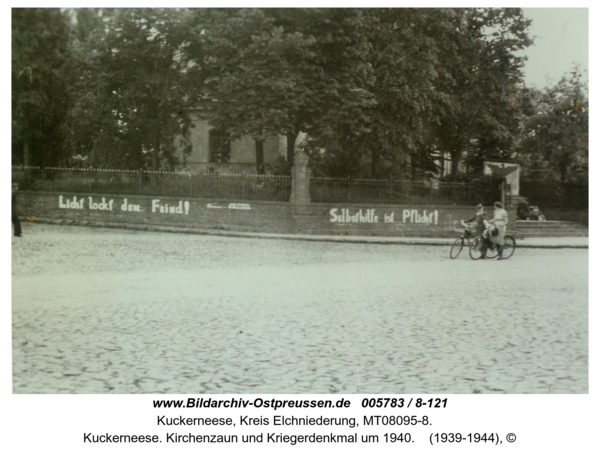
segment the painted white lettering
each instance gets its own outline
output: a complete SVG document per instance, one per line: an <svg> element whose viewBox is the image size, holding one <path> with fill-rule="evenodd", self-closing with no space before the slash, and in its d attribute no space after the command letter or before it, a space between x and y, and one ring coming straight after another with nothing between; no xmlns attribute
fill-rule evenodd
<svg viewBox="0 0 600 454"><path fill-rule="evenodd" d="M127 198L124 198L124 202L121 206L121 210L127 212L140 212L140 205L130 204L127 203Z"/></svg>
<svg viewBox="0 0 600 454"><path fill-rule="evenodd" d="M249 204L231 203L228 206L229 209L249 210L251 210L251 205Z"/></svg>
<svg viewBox="0 0 600 454"><path fill-rule="evenodd" d="M73 197L73 201L60 195L59 198L59 208L64 209L83 209L84 205L84 200L83 198L78 201L76 196Z"/></svg>
<svg viewBox="0 0 600 454"><path fill-rule="evenodd" d="M415 209L412 210L403 210L402 221L404 223L431 224L435 223L437 226L438 222L439 214L437 210L429 213L425 208L421 214ZM392 220L388 222L393 222L393 212L390 216ZM389 216L386 215L386 223Z"/></svg>
<svg viewBox="0 0 600 454"><path fill-rule="evenodd" d="M334 208L330 210L330 214L331 218L330 217L330 222L337 222L337 217L336 212L337 214L338 209Z"/></svg>
<svg viewBox="0 0 600 454"><path fill-rule="evenodd" d="M160 199L152 199L152 213L158 212L166 214L182 214L188 215L190 206L189 201L181 201L176 205L160 204Z"/></svg>
<svg viewBox="0 0 600 454"><path fill-rule="evenodd" d="M345 223L379 223L379 216L375 215L375 209L359 210L352 215L349 209L340 209L334 208L329 211L330 217L330 222ZM342 213L337 214L339 210Z"/></svg>
<svg viewBox="0 0 600 454"><path fill-rule="evenodd" d="M111 199L107 204L106 197L102 197L102 201L100 202L94 202L92 197L88 197L89 203L89 207L91 210L108 211L112 211L114 200Z"/></svg>
<svg viewBox="0 0 600 454"><path fill-rule="evenodd" d="M380 218L376 213L376 209L360 209L356 211L345 208L333 208L329 210L330 222L333 223L380 223ZM402 223L426 224L426 225L438 223L439 214L437 210L430 212L426 209L422 210L412 209L404 209L402 212ZM383 223L395 223L395 211L388 214L383 213Z"/></svg>

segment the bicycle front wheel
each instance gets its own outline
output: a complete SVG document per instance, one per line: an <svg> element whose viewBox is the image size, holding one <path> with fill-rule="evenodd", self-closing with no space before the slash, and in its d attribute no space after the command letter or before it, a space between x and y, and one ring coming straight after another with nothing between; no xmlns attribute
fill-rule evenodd
<svg viewBox="0 0 600 454"><path fill-rule="evenodd" d="M464 240L463 238L460 238L456 239L452 246L450 253L450 258L453 259L457 258L460 253L461 252L464 245Z"/></svg>
<svg viewBox="0 0 600 454"><path fill-rule="evenodd" d="M503 258L506 259L510 258L513 254L515 250L516 246L516 241L514 237L510 235L508 235L504 237L504 241Z"/></svg>
<svg viewBox="0 0 600 454"><path fill-rule="evenodd" d="M483 238L481 237L476 237L471 243L470 249L469 250L469 254L471 258L471 259L476 260L482 258Z"/></svg>

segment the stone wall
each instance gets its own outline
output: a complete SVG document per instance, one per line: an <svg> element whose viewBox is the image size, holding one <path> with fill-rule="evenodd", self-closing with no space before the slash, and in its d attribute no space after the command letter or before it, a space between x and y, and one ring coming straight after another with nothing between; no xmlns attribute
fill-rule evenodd
<svg viewBox="0 0 600 454"><path fill-rule="evenodd" d="M289 203L196 199L188 198L61 193L19 192L19 211L22 218L35 222L35 218L73 221L77 224L88 222L167 226L217 230L275 233L297 233L327 235L389 236L404 237L454 237L461 232L460 220L471 217L474 211L473 207L379 205L357 204L320 204L294 205ZM515 210L509 210L512 226L514 226ZM487 207L490 214L494 209Z"/></svg>
<svg viewBox="0 0 600 454"><path fill-rule="evenodd" d="M548 221L561 221L576 222L587 226L589 222L589 216L587 210L565 210L543 209L542 211Z"/></svg>

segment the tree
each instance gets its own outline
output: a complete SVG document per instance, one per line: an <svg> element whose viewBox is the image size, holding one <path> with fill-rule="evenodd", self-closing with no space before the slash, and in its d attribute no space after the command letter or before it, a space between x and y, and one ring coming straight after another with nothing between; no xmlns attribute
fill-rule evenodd
<svg viewBox="0 0 600 454"><path fill-rule="evenodd" d="M242 10L201 10L197 12L195 34L185 52L196 62L195 75L198 92L196 101L212 124L235 137L250 135L259 141L272 134L282 134L288 137L288 160L293 160L293 143L300 132L308 133L317 147L326 144L333 131L345 130L349 140L368 127L367 108L373 104L373 96L365 87L373 76L367 60L368 46L360 32L362 14L361 10L343 9Z"/></svg>
<svg viewBox="0 0 600 454"><path fill-rule="evenodd" d="M68 97L61 73L66 59L69 35L68 19L57 9L25 9L13 8L12 13L12 149L13 161L27 165L57 165L64 157L63 139L64 135L63 124L68 105Z"/></svg>
<svg viewBox="0 0 600 454"><path fill-rule="evenodd" d="M464 9L460 23L460 31L455 42L456 48L454 52L447 52L443 65L451 75L451 85L445 85L440 88L451 101L445 105L450 107L440 117L436 133L437 145L441 151L450 154L452 162L452 177L457 178L458 167L467 151L467 165L481 168L485 159L495 159L506 160L517 136L519 112L522 91L524 87L521 77L521 71L525 58L518 53L533 43L526 33L531 21L524 18L521 10L517 8L499 9Z"/></svg>
<svg viewBox="0 0 600 454"><path fill-rule="evenodd" d="M531 96L534 112L527 118L522 141L519 149L522 163L530 169L540 169L550 173L555 180L563 186L571 181L587 185L589 160L589 145L588 141L589 127L588 121L589 113L589 100L587 83L583 83L581 70L577 67L568 75L563 76L557 84L542 91L533 91Z"/></svg>
<svg viewBox="0 0 600 454"><path fill-rule="evenodd" d="M364 147L371 150L371 172L373 176L401 175L414 176L415 172L438 173L434 159L435 149L434 130L440 119L448 114L452 100L450 91L454 81L448 65L452 58L461 58L457 45L461 18L464 13L459 10L445 9L396 9L366 10L371 17L369 34L373 49L370 60L375 72L375 83L373 88L376 98L376 105L371 109L374 120L372 129L364 138Z"/></svg>
<svg viewBox="0 0 600 454"><path fill-rule="evenodd" d="M178 145L175 138L187 139L190 123L186 110L189 93L186 74L186 62L181 56L185 42L184 11L167 9L119 9L115 10L96 10L96 19L86 16L82 18L96 25L92 32L78 40L71 66L73 103L69 119L71 148L74 152L89 153L93 165L132 168L146 168L157 170L163 167L171 168L177 161Z"/></svg>
<svg viewBox="0 0 600 454"><path fill-rule="evenodd" d="M513 120L521 87L518 73L524 60L516 54L531 43L526 32L529 23L517 9L345 9L199 10L194 17L195 33L186 52L196 63L194 75L199 90L197 102L214 125L238 137L247 133L260 140L267 134L286 134L291 145L299 131L309 133L315 158L327 173L338 172L364 173L368 165L372 176L405 174L408 167L425 172L437 172L436 160L440 153L450 153L455 177L465 150L472 148L471 158L482 160L511 147L517 122Z"/></svg>

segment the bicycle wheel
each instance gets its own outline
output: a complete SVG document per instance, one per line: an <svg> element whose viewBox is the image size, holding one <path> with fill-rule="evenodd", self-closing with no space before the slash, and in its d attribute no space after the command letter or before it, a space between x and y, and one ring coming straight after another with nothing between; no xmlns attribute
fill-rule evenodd
<svg viewBox="0 0 600 454"><path fill-rule="evenodd" d="M483 240L482 237L476 237L471 243L470 250L469 248L469 253L470 257L474 260L480 259L482 255Z"/></svg>
<svg viewBox="0 0 600 454"><path fill-rule="evenodd" d="M457 258L460 253L461 252L464 245L464 240L461 236L461 238L457 238L453 244L450 253L450 258L453 259Z"/></svg>
<svg viewBox="0 0 600 454"><path fill-rule="evenodd" d="M510 235L508 235L504 237L504 241L503 258L506 259L510 258L513 254L515 250L516 246L516 242L514 237Z"/></svg>
<svg viewBox="0 0 600 454"><path fill-rule="evenodd" d="M498 248L497 245L493 244L492 243L492 247L489 247L487 251L486 258L496 258L499 254Z"/></svg>

